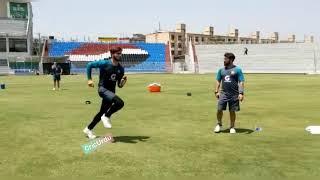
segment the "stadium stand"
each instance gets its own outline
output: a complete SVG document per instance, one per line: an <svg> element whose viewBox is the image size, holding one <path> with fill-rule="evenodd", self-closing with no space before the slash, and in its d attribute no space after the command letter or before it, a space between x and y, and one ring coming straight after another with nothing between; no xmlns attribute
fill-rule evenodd
<svg viewBox="0 0 320 180"><path fill-rule="evenodd" d="M30 72L35 69L27 69L20 64L26 64L26 68L28 63L29 62L21 62L28 59L32 59L33 51L33 16L31 0L16 1L10 0L1 0L0 5L0 58L2 61L0 69L0 74L13 74L16 72ZM21 69L14 69L16 68L23 68ZM39 63L39 57L38 60Z"/></svg>
<svg viewBox="0 0 320 180"><path fill-rule="evenodd" d="M53 42L49 44L48 53L49 57L57 57L68 56L71 63L71 73L84 73L86 65L91 61L103 59L110 58L110 53L108 52L112 47L119 46L123 48L123 60L122 64L126 69L127 72L171 72L171 62L169 52L169 48L167 45L158 43L152 43L120 44L91 43L73 42Z"/></svg>
<svg viewBox="0 0 320 180"><path fill-rule="evenodd" d="M9 65L10 69L14 70L14 73L17 74L32 74L35 72L32 72L39 69L39 62L30 62L26 61L20 62L16 61L14 62L9 62Z"/></svg>
<svg viewBox="0 0 320 180"><path fill-rule="evenodd" d="M228 45L196 45L195 50L199 65L199 73L214 73L223 66L223 56L225 52L232 52L236 55L236 59L235 63L248 73L319 73L319 46L312 43L293 43L287 44L285 43L281 44L250 44L242 45L244 44ZM244 49L246 46L249 50L248 55L244 55Z"/></svg>

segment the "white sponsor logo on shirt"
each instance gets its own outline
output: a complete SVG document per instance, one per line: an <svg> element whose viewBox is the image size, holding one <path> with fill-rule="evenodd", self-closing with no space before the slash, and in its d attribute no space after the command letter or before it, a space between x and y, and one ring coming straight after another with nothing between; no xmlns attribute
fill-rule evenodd
<svg viewBox="0 0 320 180"><path fill-rule="evenodd" d="M111 80L114 81L116 81L116 74L112 74L111 76Z"/></svg>
<svg viewBox="0 0 320 180"><path fill-rule="evenodd" d="M231 82L230 77L231 76L227 75L225 77L225 82Z"/></svg>

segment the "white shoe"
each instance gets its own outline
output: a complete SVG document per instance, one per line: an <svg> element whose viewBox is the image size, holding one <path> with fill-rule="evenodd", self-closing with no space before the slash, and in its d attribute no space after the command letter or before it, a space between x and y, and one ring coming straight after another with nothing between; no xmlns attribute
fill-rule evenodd
<svg viewBox="0 0 320 180"><path fill-rule="evenodd" d="M104 115L102 116L101 117L101 121L102 121L105 128L112 128L111 122L110 118L109 118Z"/></svg>
<svg viewBox="0 0 320 180"><path fill-rule="evenodd" d="M235 128L231 128L230 130L230 134L235 134L236 132Z"/></svg>
<svg viewBox="0 0 320 180"><path fill-rule="evenodd" d="M214 131L215 133L219 133L221 130L222 128L223 127L218 124L215 128Z"/></svg>
<svg viewBox="0 0 320 180"><path fill-rule="evenodd" d="M51 89L54 91L57 89L55 88Z"/></svg>
<svg viewBox="0 0 320 180"><path fill-rule="evenodd" d="M87 136L89 139L95 139L96 137L91 130L87 129L89 128L87 126L83 131Z"/></svg>

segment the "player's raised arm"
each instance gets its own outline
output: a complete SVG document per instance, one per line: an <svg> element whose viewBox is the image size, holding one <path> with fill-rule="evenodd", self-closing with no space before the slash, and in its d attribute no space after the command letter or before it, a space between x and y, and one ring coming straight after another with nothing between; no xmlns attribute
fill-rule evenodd
<svg viewBox="0 0 320 180"><path fill-rule="evenodd" d="M121 72L121 73L118 79L117 84L119 88L125 87L123 86L126 84L127 80L127 76L124 76L124 70L122 67Z"/></svg>
<svg viewBox="0 0 320 180"><path fill-rule="evenodd" d="M92 69L95 68L99 68L105 66L107 63L107 61L103 60L98 60L100 61L95 61L88 63L86 69L88 82L88 86L93 87L94 87L94 82L92 80Z"/></svg>
<svg viewBox="0 0 320 180"><path fill-rule="evenodd" d="M118 79L118 86L119 88L123 88L127 81L127 76L123 76L119 81Z"/></svg>

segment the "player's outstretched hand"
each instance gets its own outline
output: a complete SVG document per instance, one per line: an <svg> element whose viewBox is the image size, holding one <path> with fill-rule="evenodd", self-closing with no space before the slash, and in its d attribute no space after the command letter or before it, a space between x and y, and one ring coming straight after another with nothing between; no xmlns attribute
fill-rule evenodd
<svg viewBox="0 0 320 180"><path fill-rule="evenodd" d="M120 83L120 87L122 87L126 84L127 80L127 76L125 76L121 79Z"/></svg>
<svg viewBox="0 0 320 180"><path fill-rule="evenodd" d="M239 97L238 97L241 103L244 99L244 95L240 94L239 93Z"/></svg>
<svg viewBox="0 0 320 180"><path fill-rule="evenodd" d="M94 87L94 82L92 80L88 80L88 86L90 87Z"/></svg>

